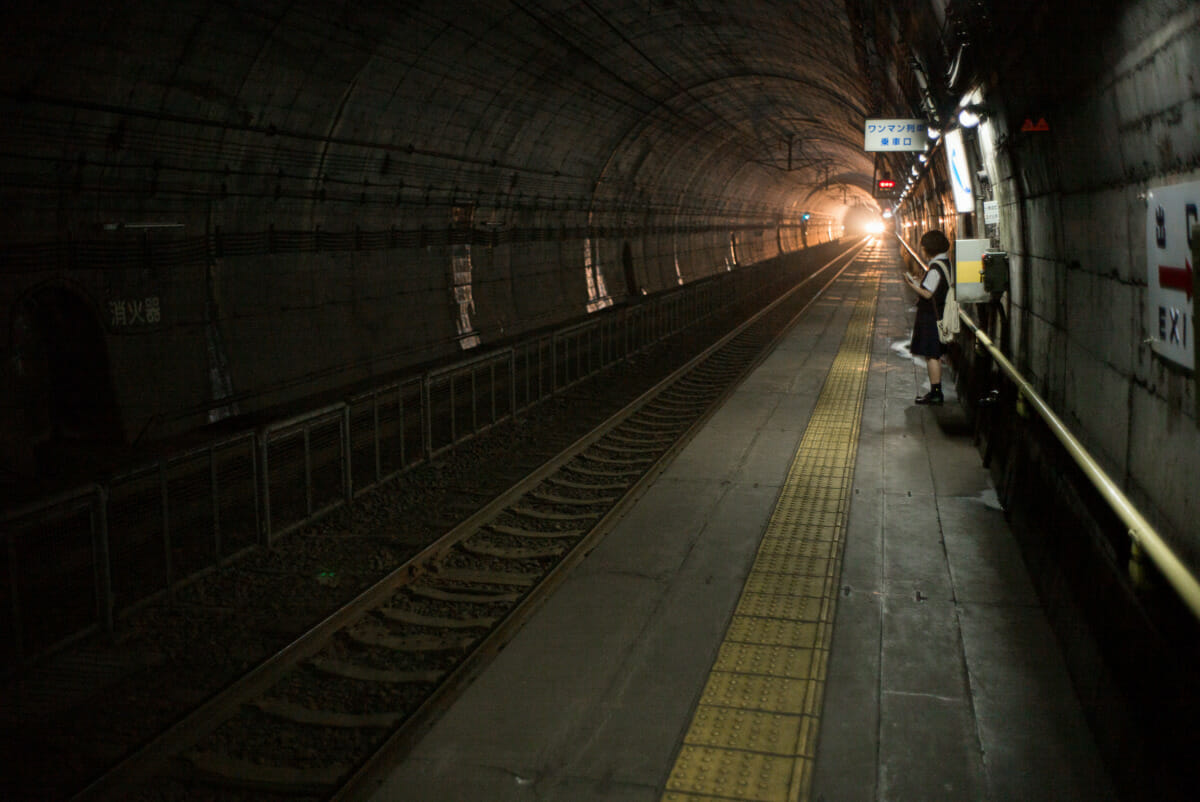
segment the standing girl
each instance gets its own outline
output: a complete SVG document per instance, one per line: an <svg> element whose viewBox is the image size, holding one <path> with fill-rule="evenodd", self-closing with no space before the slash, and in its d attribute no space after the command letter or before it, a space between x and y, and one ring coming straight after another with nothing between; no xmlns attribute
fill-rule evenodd
<svg viewBox="0 0 1200 802"><path fill-rule="evenodd" d="M916 398L915 403L941 405L944 401L941 383L941 356L948 350L938 337L937 326L950 285L949 272L949 254L950 244L944 233L938 230L925 232L920 241L921 254L931 267L920 281L910 273L905 273L905 279L918 296L916 318L910 348L912 355L925 357L931 388L927 394Z"/></svg>

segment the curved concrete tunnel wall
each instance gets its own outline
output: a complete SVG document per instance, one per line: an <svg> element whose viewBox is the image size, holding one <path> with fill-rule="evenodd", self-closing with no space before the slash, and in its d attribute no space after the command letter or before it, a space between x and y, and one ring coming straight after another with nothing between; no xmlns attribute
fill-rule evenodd
<svg viewBox="0 0 1200 802"><path fill-rule="evenodd" d="M801 247L791 200L816 179L815 163L852 176L872 169L859 141L865 108L849 25L837 1L749 4L736 10L584 4L554 11L505 3L360 8L317 2L231 5L203 0L179 4L130 3L118 8L65 0L15 19L5 33L0 99L4 109L4 238L10 277L0 293L10 330L40 286L65 286L87 298L103 328L124 438L165 436L227 413L254 411L579 316L635 293L660 291L728 269ZM6 443L45 435L21 392L22 366L37 360L9 337ZM797 133L797 170L787 171L783 131Z"/></svg>

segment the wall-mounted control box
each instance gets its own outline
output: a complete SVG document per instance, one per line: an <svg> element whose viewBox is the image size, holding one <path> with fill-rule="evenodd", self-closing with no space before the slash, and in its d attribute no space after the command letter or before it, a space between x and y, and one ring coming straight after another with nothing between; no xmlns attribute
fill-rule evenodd
<svg viewBox="0 0 1200 802"><path fill-rule="evenodd" d="M982 256L982 265L981 276L985 291L994 296L998 295L1008 290L1009 286L1009 266L1008 253L1001 251L994 251L988 250Z"/></svg>

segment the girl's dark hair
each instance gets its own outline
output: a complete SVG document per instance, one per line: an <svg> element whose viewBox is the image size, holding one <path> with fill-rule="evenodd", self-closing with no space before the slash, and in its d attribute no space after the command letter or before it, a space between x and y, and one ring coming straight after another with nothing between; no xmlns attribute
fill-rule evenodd
<svg viewBox="0 0 1200 802"><path fill-rule="evenodd" d="M950 242L942 231L938 230L930 230L921 237L920 244L921 248L933 255L949 251L950 246Z"/></svg>

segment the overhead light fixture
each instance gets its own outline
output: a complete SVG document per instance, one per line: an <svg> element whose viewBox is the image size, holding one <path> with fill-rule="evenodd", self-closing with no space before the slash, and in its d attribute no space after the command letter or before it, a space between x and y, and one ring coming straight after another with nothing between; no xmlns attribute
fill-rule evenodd
<svg viewBox="0 0 1200 802"><path fill-rule="evenodd" d="M959 112L958 119L960 125L964 128L974 128L979 124L982 118L982 109L976 106L966 106Z"/></svg>
<svg viewBox="0 0 1200 802"><path fill-rule="evenodd" d="M941 132L939 129L931 125L927 127L927 135L930 140L936 140L940 136Z"/></svg>
<svg viewBox="0 0 1200 802"><path fill-rule="evenodd" d="M928 157L924 154L923 153L918 156L918 160L919 160L921 164L926 164L928 160Z"/></svg>
<svg viewBox="0 0 1200 802"><path fill-rule="evenodd" d="M180 222L109 222L100 224L100 228L105 231L138 230L169 229L181 229L185 227L185 223Z"/></svg>

